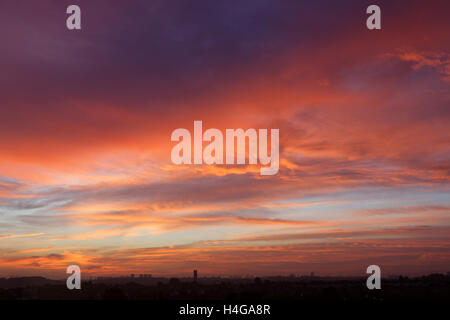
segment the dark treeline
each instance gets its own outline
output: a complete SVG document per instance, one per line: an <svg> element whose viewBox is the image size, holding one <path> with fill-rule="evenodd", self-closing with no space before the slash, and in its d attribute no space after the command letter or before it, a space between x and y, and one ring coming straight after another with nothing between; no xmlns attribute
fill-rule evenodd
<svg viewBox="0 0 450 320"><path fill-rule="evenodd" d="M382 279L381 290L367 290L365 278L299 277L275 277L244 279L216 278L199 278L197 282L187 278L101 278L94 280L83 281L81 290L68 290L64 280L51 280L41 277L7 278L0 279L0 300L74 300L183 300L206 300L210 301L219 300L377 300L422 299L450 299L450 275L433 274L414 278L402 277L387 279Z"/></svg>

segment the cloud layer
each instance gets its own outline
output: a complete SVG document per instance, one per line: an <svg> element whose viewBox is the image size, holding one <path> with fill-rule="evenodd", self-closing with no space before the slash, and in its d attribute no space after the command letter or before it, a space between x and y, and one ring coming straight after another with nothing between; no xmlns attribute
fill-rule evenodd
<svg viewBox="0 0 450 320"><path fill-rule="evenodd" d="M304 3L297 1L224 1L126 1L78 1L82 11L82 31L74 32L64 29L68 2L41 1L35 4L19 0L0 11L0 37L4 44L0 59L0 275L44 274L51 277L63 277L66 266L75 262L92 275L107 274L148 273L171 275L187 274L195 267L205 274L281 274L318 272L324 274L361 274L368 264L380 264L387 272L413 274L448 271L450 265L449 228L450 122L448 1L409 1L407 5L394 1L382 1L382 31L368 31L365 27L365 3L339 4L329 0ZM170 133L177 128L193 129L193 120L202 120L204 128L280 128L280 172L275 176L261 177L257 166L174 166L170 160Z"/></svg>

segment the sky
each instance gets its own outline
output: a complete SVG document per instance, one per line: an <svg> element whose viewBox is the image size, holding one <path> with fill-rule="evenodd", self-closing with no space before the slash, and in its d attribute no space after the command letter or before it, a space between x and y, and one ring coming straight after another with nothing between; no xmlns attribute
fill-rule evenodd
<svg viewBox="0 0 450 320"><path fill-rule="evenodd" d="M367 265L380 265L382 275L418 275L450 271L450 38L449 1L380 1L382 30L367 30L365 10L373 1L157 1L149 0L113 1L42 1L1 0L0 13L0 277L37 275L64 279L67 265L78 264L84 276L117 276L146 273L156 276L190 276L195 268L201 276L257 276L301 274L334 275L365 275ZM194 120L203 120L203 128L279 128L280 167L277 175L261 176L257 165L176 165L171 162L171 133L179 127L192 131ZM82 30L66 29L66 8L73 3L81 7Z"/></svg>

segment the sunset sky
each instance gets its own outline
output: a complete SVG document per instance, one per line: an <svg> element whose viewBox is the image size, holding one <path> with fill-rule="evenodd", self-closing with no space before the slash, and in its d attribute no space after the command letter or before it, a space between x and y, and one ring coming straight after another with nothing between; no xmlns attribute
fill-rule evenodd
<svg viewBox="0 0 450 320"><path fill-rule="evenodd" d="M0 5L0 277L34 275L64 279L67 265L78 264L84 276L150 273L156 276L187 276L198 268L200 276L317 274L322 275L364 275L368 265L380 265L383 277L392 274L419 275L450 270L450 1L317 1L229 0L225 1L101 0L41 1L3 0ZM260 176L259 165L174 165L171 161L171 132L179 127L193 130L193 120L203 120L203 128L280 128L280 171L274 176ZM82 30L69 31L66 27L66 7L72 3L82 7ZM382 30L366 29L366 6L376 3L381 7Z"/></svg>

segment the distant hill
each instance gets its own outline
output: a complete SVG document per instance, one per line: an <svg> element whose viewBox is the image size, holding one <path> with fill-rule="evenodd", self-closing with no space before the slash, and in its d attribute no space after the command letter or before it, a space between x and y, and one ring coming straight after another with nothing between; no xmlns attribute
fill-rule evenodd
<svg viewBox="0 0 450 320"><path fill-rule="evenodd" d="M64 283L62 281L58 280L52 280L42 277L38 276L34 276L32 277L24 277L4 278L0 278L0 288L6 289L15 288L20 288L32 286L42 286L47 284L52 285Z"/></svg>

